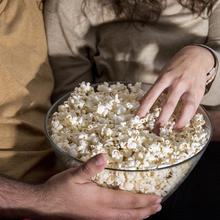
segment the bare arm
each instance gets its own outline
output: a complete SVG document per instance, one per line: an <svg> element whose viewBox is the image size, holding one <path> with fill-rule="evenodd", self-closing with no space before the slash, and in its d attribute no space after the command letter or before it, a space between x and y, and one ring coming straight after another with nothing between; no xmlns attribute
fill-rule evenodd
<svg viewBox="0 0 220 220"><path fill-rule="evenodd" d="M22 183L7 179L8 178L0 177L0 218L16 218L14 217L23 218L28 216L31 217L36 217L39 212L39 211L42 207L41 206L43 199L43 194L41 193L40 186L35 186ZM38 210L35 210L37 206Z"/></svg>
<svg viewBox="0 0 220 220"><path fill-rule="evenodd" d="M176 123L176 128L182 128L189 122L195 113L201 101L204 105L213 107L220 105L219 91L220 83L220 70L219 66L220 60L220 31L219 27L220 23L220 3L218 2L209 19L209 29L207 39L204 47L192 45L187 46L180 50L164 67L159 78L143 99L141 106L138 112L139 117L145 116L152 106L157 98L164 90L168 91L167 99L163 107L157 123L159 127L166 124L173 112L178 102L181 100L183 104L182 112ZM215 78L209 89L208 93L203 98L205 91L206 83L209 78L207 74L214 66L215 63L217 71Z"/></svg>

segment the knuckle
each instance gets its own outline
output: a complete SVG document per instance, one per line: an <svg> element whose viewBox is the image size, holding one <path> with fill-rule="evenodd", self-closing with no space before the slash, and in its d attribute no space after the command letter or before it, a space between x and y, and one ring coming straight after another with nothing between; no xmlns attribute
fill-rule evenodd
<svg viewBox="0 0 220 220"><path fill-rule="evenodd" d="M196 104L195 101L191 100L193 99L188 99L186 102L187 108L194 109L196 108Z"/></svg>
<svg viewBox="0 0 220 220"><path fill-rule="evenodd" d="M175 87L179 89L185 89L186 88L188 83L186 79L178 79L175 84Z"/></svg>
<svg viewBox="0 0 220 220"><path fill-rule="evenodd" d="M177 91L177 89L179 90L183 90L189 87L190 81L189 83L189 79L184 76L180 76L176 78L173 83L171 87L173 90Z"/></svg>
<svg viewBox="0 0 220 220"><path fill-rule="evenodd" d="M160 81L164 83L164 84L168 84L170 82L171 78L170 73L168 72L164 74L160 77Z"/></svg>
<svg viewBox="0 0 220 220"><path fill-rule="evenodd" d="M136 198L131 198L130 202L130 206L135 207L137 206L139 202L138 201Z"/></svg>
<svg viewBox="0 0 220 220"><path fill-rule="evenodd" d="M177 87L177 82L173 82L175 83L172 83L170 87L170 91L171 93L175 91Z"/></svg>
<svg viewBox="0 0 220 220"><path fill-rule="evenodd" d="M185 79L187 77L188 78L190 72L189 72L188 68L186 68L181 71L182 72L181 77L183 79Z"/></svg>
<svg viewBox="0 0 220 220"><path fill-rule="evenodd" d="M167 100L165 105L164 108L171 109L169 108L174 108L176 105L175 101L171 100Z"/></svg>
<svg viewBox="0 0 220 220"><path fill-rule="evenodd" d="M90 176L92 172L90 167L86 164L84 165L83 165L80 167L81 171L81 173L85 175L86 176Z"/></svg>
<svg viewBox="0 0 220 220"><path fill-rule="evenodd" d="M137 216L134 216L131 212L127 211L123 212L122 212L117 215L119 216L116 216L115 220L132 220L137 219Z"/></svg>

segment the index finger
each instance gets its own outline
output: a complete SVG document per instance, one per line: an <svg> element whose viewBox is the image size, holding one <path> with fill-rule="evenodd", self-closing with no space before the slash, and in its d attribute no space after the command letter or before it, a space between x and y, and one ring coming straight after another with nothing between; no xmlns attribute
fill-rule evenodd
<svg viewBox="0 0 220 220"><path fill-rule="evenodd" d="M153 105L162 92L168 87L170 86L170 81L163 77L162 78L158 80L146 94L143 98L141 102L141 105L138 110L136 114L140 117L143 117L148 113L150 109Z"/></svg>

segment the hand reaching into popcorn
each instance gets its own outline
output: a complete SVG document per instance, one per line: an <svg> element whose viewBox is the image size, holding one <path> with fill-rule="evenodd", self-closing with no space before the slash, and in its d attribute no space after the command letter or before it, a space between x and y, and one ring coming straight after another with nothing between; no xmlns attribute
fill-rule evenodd
<svg viewBox="0 0 220 220"><path fill-rule="evenodd" d="M178 52L171 60L162 70L162 74L150 90L146 94L143 99L140 107L137 113L138 116L143 117L148 113L150 109L161 93L167 90L168 94L167 99L163 107L157 123L158 126L164 126L168 121L174 111L178 103L181 99L183 106L182 111L176 123L175 128L179 129L185 126L191 119L195 113L203 97L205 90L207 79L207 74L214 66L214 57L212 53L207 49L200 46L187 46Z"/></svg>

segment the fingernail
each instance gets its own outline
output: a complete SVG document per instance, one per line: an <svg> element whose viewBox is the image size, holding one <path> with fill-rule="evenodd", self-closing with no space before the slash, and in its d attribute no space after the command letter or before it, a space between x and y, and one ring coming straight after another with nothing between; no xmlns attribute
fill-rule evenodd
<svg viewBox="0 0 220 220"><path fill-rule="evenodd" d="M160 121L158 120L156 124L158 127L164 127L166 123L164 121Z"/></svg>
<svg viewBox="0 0 220 220"><path fill-rule="evenodd" d="M158 205L155 211L157 212L161 211L162 207L160 204L159 207Z"/></svg>
<svg viewBox="0 0 220 220"><path fill-rule="evenodd" d="M183 130L181 129L183 128L178 125L175 125L174 128L174 130L179 131Z"/></svg>
<svg viewBox="0 0 220 220"><path fill-rule="evenodd" d="M95 158L95 162L96 166L101 166L105 165L105 160L103 155L101 154L97 155Z"/></svg>
<svg viewBox="0 0 220 220"><path fill-rule="evenodd" d="M138 111L134 114L137 116L141 117L141 113Z"/></svg>

